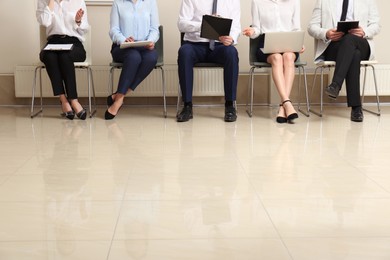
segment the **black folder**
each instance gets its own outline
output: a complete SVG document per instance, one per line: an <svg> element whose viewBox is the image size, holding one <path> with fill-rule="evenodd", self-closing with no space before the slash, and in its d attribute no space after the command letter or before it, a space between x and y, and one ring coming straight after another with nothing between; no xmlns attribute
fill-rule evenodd
<svg viewBox="0 0 390 260"><path fill-rule="evenodd" d="M337 31L340 32L344 32L346 35L350 29L353 29L358 27L359 25L359 21L339 21L337 27Z"/></svg>
<svg viewBox="0 0 390 260"><path fill-rule="evenodd" d="M203 15L201 27L201 32L200 37L209 39L214 40L218 40L220 36L228 36L230 33L232 23L232 19L229 19L216 16L208 15Z"/></svg>

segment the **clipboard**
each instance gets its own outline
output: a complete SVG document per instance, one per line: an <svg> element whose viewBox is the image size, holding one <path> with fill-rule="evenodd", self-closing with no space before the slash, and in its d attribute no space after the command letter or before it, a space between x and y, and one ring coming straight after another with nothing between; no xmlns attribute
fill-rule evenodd
<svg viewBox="0 0 390 260"><path fill-rule="evenodd" d="M124 42L120 44L120 49L136 47L141 47L146 46L152 43L152 41L136 41L134 42Z"/></svg>
<svg viewBox="0 0 390 260"><path fill-rule="evenodd" d="M337 31L340 32L344 32L346 35L350 29L353 29L358 27L359 25L359 21L339 21L337 25Z"/></svg>
<svg viewBox="0 0 390 260"><path fill-rule="evenodd" d="M200 37L205 38L212 40L218 40L220 36L228 36L230 33L232 23L232 19L224 18L216 16L210 15L203 15L202 20Z"/></svg>
<svg viewBox="0 0 390 260"><path fill-rule="evenodd" d="M43 50L56 51L69 51L73 49L73 44L47 44L44 48Z"/></svg>

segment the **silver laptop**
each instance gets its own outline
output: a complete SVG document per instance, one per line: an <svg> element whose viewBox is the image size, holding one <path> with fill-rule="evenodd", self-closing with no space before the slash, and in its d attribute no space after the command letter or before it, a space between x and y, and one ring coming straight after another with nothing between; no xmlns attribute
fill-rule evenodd
<svg viewBox="0 0 390 260"><path fill-rule="evenodd" d="M290 32L273 32L265 33L264 46L265 47L260 49L266 54L274 53L295 52L299 52L302 48L304 43L304 39L305 31L292 31Z"/></svg>

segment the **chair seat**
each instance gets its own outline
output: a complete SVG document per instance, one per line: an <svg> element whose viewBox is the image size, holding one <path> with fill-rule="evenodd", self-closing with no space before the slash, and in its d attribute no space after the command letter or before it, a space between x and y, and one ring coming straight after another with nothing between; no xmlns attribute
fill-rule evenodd
<svg viewBox="0 0 390 260"><path fill-rule="evenodd" d="M319 66L325 66L323 67L330 66L335 66L336 64L336 62L334 61L319 61L314 63L316 64L314 65ZM362 62L361 60L361 65L371 65L379 63L375 60L363 60Z"/></svg>
<svg viewBox="0 0 390 260"><path fill-rule="evenodd" d="M88 67L92 65L88 62L75 62L74 65L76 67Z"/></svg>
<svg viewBox="0 0 390 260"><path fill-rule="evenodd" d="M271 64L270 64L266 62L251 62L250 65L253 66L257 67L270 68L272 67ZM299 61L299 60L294 63L294 64L296 67L301 66L306 66L307 64L307 62Z"/></svg>
<svg viewBox="0 0 390 260"><path fill-rule="evenodd" d="M223 65L222 64L214 63L207 63L199 62L201 63L197 63L193 66L196 67L222 67L223 69Z"/></svg>

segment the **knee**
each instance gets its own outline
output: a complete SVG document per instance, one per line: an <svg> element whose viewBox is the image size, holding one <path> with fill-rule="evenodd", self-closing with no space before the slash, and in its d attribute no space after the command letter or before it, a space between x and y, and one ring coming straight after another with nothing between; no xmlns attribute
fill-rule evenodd
<svg viewBox="0 0 390 260"><path fill-rule="evenodd" d="M224 56L225 56L227 60L237 61L238 63L238 53L237 49L233 46L226 46L224 49Z"/></svg>
<svg viewBox="0 0 390 260"><path fill-rule="evenodd" d="M189 44L184 44L179 48L178 53L178 63L183 63L189 60L193 60L193 58L195 54L193 47Z"/></svg>
<svg viewBox="0 0 390 260"><path fill-rule="evenodd" d="M295 53L287 52L289 53L284 53L283 56L283 62L285 66L293 65L295 60Z"/></svg>
<svg viewBox="0 0 390 260"><path fill-rule="evenodd" d="M123 59L123 63L133 64L137 66L142 62L142 59L138 52L134 51L134 52L130 50L124 55Z"/></svg>
<svg viewBox="0 0 390 260"><path fill-rule="evenodd" d="M281 66L283 63L283 59L282 55L278 53L273 53L275 54L270 55L267 60L267 62L271 64L273 66Z"/></svg>

